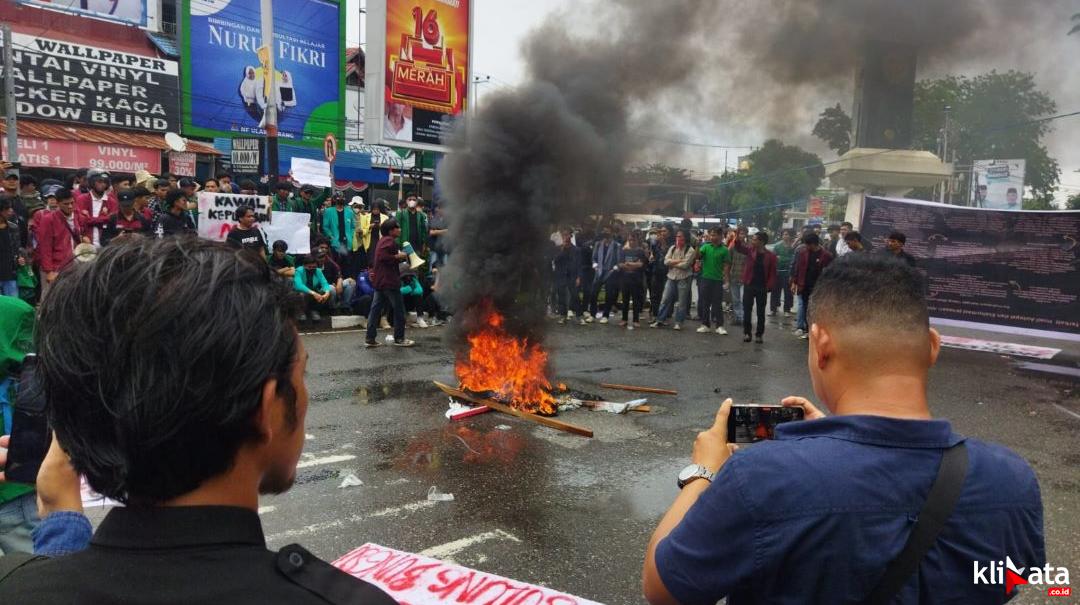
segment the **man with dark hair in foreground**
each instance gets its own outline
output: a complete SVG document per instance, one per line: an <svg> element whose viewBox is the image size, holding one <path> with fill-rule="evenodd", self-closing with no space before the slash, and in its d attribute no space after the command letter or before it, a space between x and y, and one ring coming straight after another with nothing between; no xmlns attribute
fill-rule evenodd
<svg viewBox="0 0 1080 605"><path fill-rule="evenodd" d="M692 466L679 475L683 489L655 531L647 548L643 573L643 592L651 604L714 604L727 595L729 605L749 603L863 603L871 595L895 559L914 561L910 573L889 573L897 589L876 593L882 603L1002 603L1010 598L1003 584L975 583L971 569L1008 558L1020 569L1045 564L1042 503L1035 475L1025 461L1005 447L955 435L948 421L931 419L927 395L928 372L940 351L940 336L930 327L920 273L901 262L883 255L848 254L824 270L811 299L808 364L815 395L833 415L827 417L803 397L786 397L782 405L802 407L806 421L777 425L774 439L735 451L726 441L731 398L722 403L712 428L699 434L693 447ZM967 468L954 475L963 479L941 482L959 495L937 534L931 534L922 558L899 557L916 525L931 527L933 515L922 513L947 451L951 462L966 455Z"/></svg>
<svg viewBox="0 0 1080 605"><path fill-rule="evenodd" d="M93 263L71 263L42 305L37 340L50 424L73 466L97 492L127 505L109 510L86 550L68 556L25 563L0 583L1 603L371 603L390 605L395 601L374 587L337 570L295 544L275 553L267 549L257 511L260 494L284 493L292 485L303 443L308 397L303 375L308 357L296 330L291 292L260 257L236 253L228 246L186 236L161 240L139 239L107 246Z"/></svg>

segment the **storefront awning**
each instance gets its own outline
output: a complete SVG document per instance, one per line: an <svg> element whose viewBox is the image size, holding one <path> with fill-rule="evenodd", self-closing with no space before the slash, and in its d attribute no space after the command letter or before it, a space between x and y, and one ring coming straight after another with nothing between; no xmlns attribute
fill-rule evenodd
<svg viewBox="0 0 1080 605"><path fill-rule="evenodd" d="M165 151L170 150L162 135L131 131L106 129L86 126L20 119L17 126L19 136L64 141L107 144L154 149ZM188 140L187 151L198 154L218 156L222 154L208 144ZM6 134L6 125L0 120L0 134Z"/></svg>

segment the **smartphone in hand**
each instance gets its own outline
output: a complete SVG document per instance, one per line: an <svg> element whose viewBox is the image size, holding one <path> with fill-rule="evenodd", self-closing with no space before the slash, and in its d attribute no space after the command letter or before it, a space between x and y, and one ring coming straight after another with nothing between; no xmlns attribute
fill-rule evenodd
<svg viewBox="0 0 1080 605"><path fill-rule="evenodd" d="M37 355L27 355L24 360L12 412L11 433L6 465L4 472L7 481L33 484L50 445L51 436L45 412L45 399L37 369Z"/></svg>
<svg viewBox="0 0 1080 605"><path fill-rule="evenodd" d="M786 422L804 420L804 412L802 408L796 407L787 407L776 404L734 404L728 417L728 443L754 443L759 441L773 439L775 427L779 424Z"/></svg>

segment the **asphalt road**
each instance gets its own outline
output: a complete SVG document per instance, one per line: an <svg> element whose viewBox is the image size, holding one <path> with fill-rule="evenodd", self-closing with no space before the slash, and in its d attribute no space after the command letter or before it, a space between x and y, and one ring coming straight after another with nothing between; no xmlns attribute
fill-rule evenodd
<svg viewBox="0 0 1080 605"><path fill-rule="evenodd" d="M307 380L311 395L305 454L295 488L283 495L264 498L261 514L271 547L297 542L331 560L366 542L427 554L522 581L539 584L604 603L640 603L639 571L647 538L676 493L675 474L685 464L694 435L709 425L724 396L747 402L770 402L790 394L812 394L805 366L805 345L771 319L764 345L744 344L737 334L725 337L667 330L624 331L612 326L552 326L549 342L557 377L571 386L626 401L635 395L598 388L601 381L676 388L678 397L652 396L653 413L623 415L577 410L559 417L594 429L595 438L587 440L494 412L451 424L443 416L448 399L431 385L432 379L453 383L451 357L440 341L442 328L409 331L418 344L413 350L384 347L365 351L359 332L305 335L311 357ZM1080 414L1077 387L1018 372L1010 359L986 353L945 349L931 379L933 413L951 420L959 432L1010 446L1028 460L1038 473L1043 491L1048 560L1080 574ZM429 502L426 496L432 486L455 495L452 502ZM364 484L340 489L339 485L350 472ZM1017 602L1040 603L1047 597L1027 594Z"/></svg>

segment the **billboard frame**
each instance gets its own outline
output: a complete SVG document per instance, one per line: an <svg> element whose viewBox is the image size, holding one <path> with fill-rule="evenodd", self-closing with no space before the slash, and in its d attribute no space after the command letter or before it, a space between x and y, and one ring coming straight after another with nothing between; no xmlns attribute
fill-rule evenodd
<svg viewBox="0 0 1080 605"><path fill-rule="evenodd" d="M450 151L449 145L442 145L383 138L383 125L385 103L386 41L387 0L367 0L366 13L365 46L368 51L366 55L365 94L365 113L364 144L394 147L414 150L446 153ZM468 17L468 34L469 50L466 65L465 92L461 113L453 119L465 119L472 109L473 97L470 90L472 82L475 50L474 39L474 0L469 0ZM373 61L371 49L379 49ZM377 75L376 82L372 83L372 74Z"/></svg>
<svg viewBox="0 0 1080 605"><path fill-rule="evenodd" d="M207 138L265 138L265 135L219 130L191 125L191 114L193 106L192 90L192 71L190 46L191 32L191 0L178 0L178 21L181 58L178 62L181 71L180 78L180 124L183 134ZM300 139L278 138L283 143L304 147L322 147L325 134L332 134L344 141L345 121L344 105L346 84L345 69L346 27L347 15L346 10L347 0L319 0L337 6L339 24L338 39L339 51L337 71L338 85L338 111L334 132L325 131L309 140L302 135Z"/></svg>

